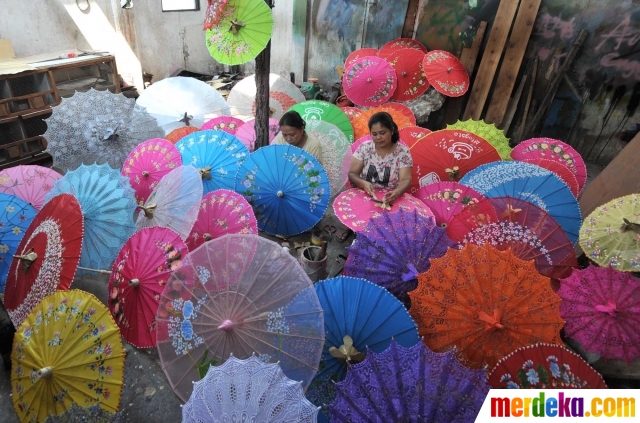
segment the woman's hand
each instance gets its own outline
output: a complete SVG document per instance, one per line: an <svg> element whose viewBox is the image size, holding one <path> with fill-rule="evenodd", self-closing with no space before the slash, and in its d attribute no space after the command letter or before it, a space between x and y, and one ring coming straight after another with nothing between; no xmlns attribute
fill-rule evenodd
<svg viewBox="0 0 640 423"><path fill-rule="evenodd" d="M402 193L396 189L386 193L383 198L383 202L391 205L398 197L402 195Z"/></svg>
<svg viewBox="0 0 640 423"><path fill-rule="evenodd" d="M361 188L369 195L373 198L376 198L375 190L374 189L373 184L367 181L363 181L362 185L361 183Z"/></svg>

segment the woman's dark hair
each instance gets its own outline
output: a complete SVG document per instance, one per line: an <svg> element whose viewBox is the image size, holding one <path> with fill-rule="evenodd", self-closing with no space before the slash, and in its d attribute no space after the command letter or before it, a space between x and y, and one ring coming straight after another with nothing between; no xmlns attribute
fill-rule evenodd
<svg viewBox="0 0 640 423"><path fill-rule="evenodd" d="M297 111L289 111L284 113L282 117L280 118L279 123L280 126L288 126L293 127L299 129L304 129L306 123Z"/></svg>
<svg viewBox="0 0 640 423"><path fill-rule="evenodd" d="M397 125L393 120L392 116L386 112L377 112L371 116L368 122L368 127L370 131L374 124L379 124L392 132L391 139L392 143L397 143L400 137L399 132Z"/></svg>

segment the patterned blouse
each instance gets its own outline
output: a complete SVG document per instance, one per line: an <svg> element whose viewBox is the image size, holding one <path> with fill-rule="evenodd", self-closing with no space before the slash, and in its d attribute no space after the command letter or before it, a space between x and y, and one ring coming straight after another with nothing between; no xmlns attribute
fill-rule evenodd
<svg viewBox="0 0 640 423"><path fill-rule="evenodd" d="M367 141L360 145L353 155L353 157L364 162L364 167L359 177L371 183L376 187L384 187L394 189L398 186L400 168L413 168L413 161L409 149L405 144L397 143L394 151L384 157L380 157L376 151L375 145L373 141Z"/></svg>

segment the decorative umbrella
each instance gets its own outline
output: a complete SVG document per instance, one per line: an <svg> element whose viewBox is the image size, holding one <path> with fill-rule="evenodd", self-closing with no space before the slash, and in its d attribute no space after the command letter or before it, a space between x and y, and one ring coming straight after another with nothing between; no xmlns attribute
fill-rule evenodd
<svg viewBox="0 0 640 423"><path fill-rule="evenodd" d="M270 7L262 0L228 0L227 4L222 11L218 23L206 32L206 45L212 57L220 63L228 65L239 65L249 62L265 49L272 35L274 20Z"/></svg>
<svg viewBox="0 0 640 423"><path fill-rule="evenodd" d="M63 177L59 173L52 169L36 165L21 165L12 167L0 171L0 193L2 193L14 195L28 203L37 210L40 210L44 204L44 196L53 188L54 182Z"/></svg>
<svg viewBox="0 0 640 423"><path fill-rule="evenodd" d="M55 182L55 186L46 196L47 201L62 193L73 194L77 199L82 209L84 217L84 236L80 266L84 268L97 269L109 269L123 244L135 230L133 222L133 217L136 207L134 192L130 185L128 178L122 176L119 171L111 168L107 164L99 165L93 164L89 166L81 165L78 169L67 172L63 178Z"/></svg>
<svg viewBox="0 0 640 423"><path fill-rule="evenodd" d="M220 364L229 358L231 353L239 358L249 358L254 352L263 363L278 362L286 376L302 383L302 389L306 389L317 370L325 338L323 312L310 280L293 256L283 250L279 244L255 235L228 234L202 245L187 256L182 265L170 278L161 297L157 320L158 350L163 369L173 389L183 401L187 400L193 389L192 382L204 377L210 364Z"/></svg>
<svg viewBox="0 0 640 423"><path fill-rule="evenodd" d="M163 138L173 144L175 144L183 138L191 134L200 130L199 128L191 126L185 126L173 130L163 137Z"/></svg>
<svg viewBox="0 0 640 423"><path fill-rule="evenodd" d="M296 104L306 100L300 89L288 80L272 73L269 76L269 106L272 112L270 117L274 118L279 120L286 111ZM250 75L237 83L230 91L227 101L234 116L248 120L255 117L255 101L257 90L256 86L255 75Z"/></svg>
<svg viewBox="0 0 640 423"><path fill-rule="evenodd" d="M484 364L491 366L517 348L539 342L561 344L559 332L564 323L558 313L560 298L553 292L548 278L541 276L535 269L532 262L519 259L511 251L500 251L490 246L466 245L462 250L450 249L443 257L432 260L430 270L418 276L418 288L409 293L412 304L411 313L419 327L427 347L435 351L448 350L455 347L464 364L476 369Z"/></svg>
<svg viewBox="0 0 640 423"><path fill-rule="evenodd" d="M421 139L432 132L430 130L416 126L408 126L399 129L400 139L406 143L410 147L417 143Z"/></svg>
<svg viewBox="0 0 640 423"><path fill-rule="evenodd" d="M344 379L347 371L347 365L362 361L366 351L381 352L388 348L392 340L407 348L419 342L418 329L404 306L386 290L364 279L349 277L337 277L314 284L324 315L326 339L319 370L309 387L306 394L307 398L315 404L328 404L335 399L335 383ZM321 411L319 421L328 422L327 416ZM347 351L347 344L352 345Z"/></svg>
<svg viewBox="0 0 640 423"><path fill-rule="evenodd" d="M319 121L312 129L308 129L307 133L320 141L322 148L322 164L326 172L329 179L332 196L337 195L344 186L348 179L348 168L345 173L343 165L346 161L351 162L352 153L350 148L350 144L344 134L337 126L327 122Z"/></svg>
<svg viewBox="0 0 640 423"><path fill-rule="evenodd" d="M422 217L433 217L432 213L426 205L416 198L406 193L395 200L393 204L389 205L390 209L383 208L380 200L376 201L361 189L357 188L353 188L343 192L336 197L333 207L336 216L341 222L354 231L359 231L364 230L369 221L369 219L379 217L386 213L400 210L411 211L415 209ZM389 190L381 188L374 188L377 199L382 199Z"/></svg>
<svg viewBox="0 0 640 423"><path fill-rule="evenodd" d="M414 195L424 203L432 211L437 225L446 228L453 217L467 207L472 206L485 198L481 194L471 188L455 182L449 181L444 181L426 185L420 188Z"/></svg>
<svg viewBox="0 0 640 423"><path fill-rule="evenodd" d="M385 288L402 300L406 300L406 293L416 288L418 274L427 271L430 266L430 260L445 254L449 247L456 245L447 237L445 229L436 226L432 217L425 217L421 215L415 209L411 211L399 210L394 213L387 213L371 219L363 232L359 232L357 240L349 249L348 257L344 267L345 274L356 277L361 277Z"/></svg>
<svg viewBox="0 0 640 423"><path fill-rule="evenodd" d="M140 144L130 153L123 166L121 172L122 175L128 178L131 186L135 191L135 199L137 203L144 203L165 174L182 165L182 159L178 151L171 142L163 139L151 139Z"/></svg>
<svg viewBox="0 0 640 423"><path fill-rule="evenodd" d="M44 135L48 143L47 152L52 155L55 166L63 170L76 169L82 164L107 163L113 168L120 169L129 153L140 143L149 139L163 137L165 132L159 128L155 119L141 107L137 107L134 99L127 98L122 94L112 94L109 90L99 91L92 88L86 92L76 92L71 98L63 98L60 105L53 107L51 116L47 120L47 130Z"/></svg>
<svg viewBox="0 0 640 423"><path fill-rule="evenodd" d="M235 422L245 421L271 423L282 423L315 422L319 409L306 399L300 382L289 379L283 372L278 364L266 364L254 355L245 360L240 360L232 356L224 364L215 367L211 366L203 379L194 383L193 392L182 410L182 422L187 423L216 423L228 419ZM238 391L244 395L237 395Z"/></svg>
<svg viewBox="0 0 640 423"><path fill-rule="evenodd" d="M502 160L511 160L511 155L512 148L510 147L509 140L502 129L497 128L493 123L490 124L482 120L478 120L468 119L469 120L462 121L458 120L453 124L448 124L446 129L461 130L473 133L487 141L497 150Z"/></svg>
<svg viewBox="0 0 640 423"><path fill-rule="evenodd" d="M366 47L367 48L362 48L354 51L349 54L345 60L344 65L345 69L349 67L355 63L359 59L366 56L376 56L378 53L378 49Z"/></svg>
<svg viewBox="0 0 640 423"><path fill-rule="evenodd" d="M453 352L439 354L428 350L421 342L409 348L404 348L393 341L388 349L378 354L368 351L364 362L350 367L346 379L336 384L336 400L328 406L328 413L332 421L360 423L369 422L428 422L472 422L479 412L490 388L486 380L486 370L472 370L461 365Z"/></svg>
<svg viewBox="0 0 640 423"><path fill-rule="evenodd" d="M207 121L204 123L200 129L203 130L218 130L226 132L234 136L238 130L245 122L242 120L232 116L220 116Z"/></svg>
<svg viewBox="0 0 640 423"><path fill-rule="evenodd" d="M220 189L211 192L203 196L201 202L198 217L186 241L188 247L190 251L194 250L205 242L218 238L226 234L232 234L236 233L245 234L257 234L258 230L256 218L250 205L242 196L233 191Z"/></svg>
<svg viewBox="0 0 640 423"><path fill-rule="evenodd" d="M510 249L515 256L523 260L533 260L539 273L548 277L559 279L569 276L578 263L573 246L560 226L546 211L524 200L508 197L495 197L481 200L477 205L463 210L454 217L447 229L447 233L453 241L463 244L470 243L478 245L489 244L500 250ZM493 208L493 212L484 212L485 220L474 219L480 214L475 209Z"/></svg>
<svg viewBox="0 0 640 423"><path fill-rule="evenodd" d="M557 161L570 169L575 175L581 191L584 187L587 179L587 170L583 159L579 153L571 146L561 141L549 138L533 138L519 143L512 151L511 157L516 160L520 160L528 158L542 158Z"/></svg>
<svg viewBox="0 0 640 423"><path fill-rule="evenodd" d="M357 115L354 114L351 118L352 125L354 130L354 135L356 142L368 136L370 137L370 131L368 125L370 114L367 110L359 112L361 113Z"/></svg>
<svg viewBox="0 0 640 423"><path fill-rule="evenodd" d="M116 412L119 406L124 376L124 351L119 331L105 306L94 295L78 290L56 292L43 298L16 331L11 357L12 363L11 382L13 389L12 397L15 410L21 421L44 421L48 414L60 415L75 403L85 406L96 405L109 412Z"/></svg>
<svg viewBox="0 0 640 423"><path fill-rule="evenodd" d="M74 196L67 194L60 194L44 205L30 225L18 247L7 276L4 304L15 327L19 326L25 319L31 310L46 296L58 290L66 290L73 280L80 257L83 239L83 217L80 205Z"/></svg>
<svg viewBox="0 0 640 423"><path fill-rule="evenodd" d="M427 49L423 44L416 40L409 38L398 38L388 42L381 47L377 54L381 57L386 57L395 51L406 49L416 50L425 54L429 51Z"/></svg>
<svg viewBox="0 0 640 423"><path fill-rule="evenodd" d="M603 266L609 266L622 271L638 271L640 267L640 194L631 194L611 201L595 209L585 220L580 230L580 245L590 259Z"/></svg>
<svg viewBox="0 0 640 423"><path fill-rule="evenodd" d="M38 212L30 204L14 195L4 194L0 193L0 293L5 291L5 284L13 256L15 253L25 233Z"/></svg>
<svg viewBox="0 0 640 423"><path fill-rule="evenodd" d="M577 269L568 277L562 280L558 294L563 300L560 306L560 315L566 320L565 331L567 336L579 342L586 351L598 353L605 359L621 359L629 363L640 356L640 336L637 330L640 324L640 279L616 270L611 267L601 268L592 265L583 270Z"/></svg>
<svg viewBox="0 0 640 423"><path fill-rule="evenodd" d="M244 196L252 206L258 222L259 229L271 234L289 236L304 232L313 227L323 216L328 206L330 195L330 188L328 176L318 161L310 154L299 148L289 145L274 145L261 148L253 153L243 164L238 173L235 190Z"/></svg>
<svg viewBox="0 0 640 423"><path fill-rule="evenodd" d="M379 52L379 56L384 58L394 69L396 73L398 86L391 99L397 101L406 101L415 99L426 92L429 87L429 83L425 74L422 63L425 54L413 48L398 48L389 52L384 56Z"/></svg>
<svg viewBox="0 0 640 423"><path fill-rule="evenodd" d="M538 166L529 163L509 161L502 161L483 165L472 171L463 177L459 182L475 189L486 197L507 196L518 198L531 202L545 211L559 223L573 244L577 241L582 218L578 203L568 187L561 179L551 172Z"/></svg>
<svg viewBox="0 0 640 423"><path fill-rule="evenodd" d="M488 375L489 383L493 388L522 389L608 389L601 375L596 372L591 366L578 355L562 346L553 344L537 343L537 344L521 347L500 360Z"/></svg>
<svg viewBox="0 0 640 423"><path fill-rule="evenodd" d="M435 90L446 96L453 97L458 97L464 95L467 91L469 87L469 76L466 70L460 61L452 54L448 52L440 50L433 50L425 54L423 61L423 68L429 82L433 86Z"/></svg>
<svg viewBox="0 0 640 423"><path fill-rule="evenodd" d="M352 124L353 125L354 118L361 116L364 111L363 110L356 107L342 107L341 109L347 116Z"/></svg>
<svg viewBox="0 0 640 423"><path fill-rule="evenodd" d="M397 121L399 129L401 129L407 126L416 126L416 118L414 113L412 109L406 105L398 102L389 102L374 108L370 108L369 111L372 114L381 111L385 111L393 116L395 121L396 117L400 121L404 121L404 119L409 119L409 124L402 122L399 125ZM399 116L401 113L402 117Z"/></svg>
<svg viewBox="0 0 640 423"><path fill-rule="evenodd" d="M397 78L394 70L390 64L383 59L376 56L363 56L354 61L351 65L347 67L343 76L343 89L348 98L354 103L358 105L367 107L380 105L389 100L394 93L397 87Z"/></svg>
<svg viewBox="0 0 640 423"><path fill-rule="evenodd" d="M66 411L56 416L49 415L43 423L85 423L89 422L94 423L126 423L124 412L112 413L106 411L97 404L95 404L89 407L84 407L77 404L73 403Z"/></svg>
<svg viewBox="0 0 640 423"><path fill-rule="evenodd" d="M223 14L225 8L229 1L230 0L208 0L208 4L205 13L205 18L203 26L203 30L209 30L213 28L218 22L221 18Z"/></svg>
<svg viewBox="0 0 640 423"><path fill-rule="evenodd" d="M319 122L326 122L335 125L343 134L347 139L349 143L353 143L354 139L354 131L350 120L343 110L333 104L326 101L314 100L308 100L293 106L288 110L297 111L306 123L306 128L307 132L317 129Z"/></svg>
<svg viewBox="0 0 640 423"><path fill-rule="evenodd" d="M522 159L521 161L539 166L552 172L562 180L569 188L574 196L577 198L580 192L580 188L574 173L567 167L559 162L547 159L538 158Z"/></svg>
<svg viewBox="0 0 640 423"><path fill-rule="evenodd" d="M203 194L203 187L201 174L192 165L178 167L164 176L147 200L144 205L138 207L143 210L137 217L136 224L138 228L157 226L170 228L177 232L182 239L186 240L197 218L201 199Z"/></svg>
<svg viewBox="0 0 640 423"><path fill-rule="evenodd" d="M230 115L230 110L223 96L214 88L206 83L194 78L177 76L163 79L151 85L142 92L136 101L137 107L142 107L157 120L158 125L168 134L175 129L187 126L201 127L205 121L221 115Z"/></svg>
<svg viewBox="0 0 640 423"><path fill-rule="evenodd" d="M255 149L255 144L257 139L257 135L255 129L255 119L252 119L242 124L235 134L235 135L247 148L249 152L253 152ZM269 143L272 142L280 131L279 121L277 119L269 118Z"/></svg>
<svg viewBox="0 0 640 423"><path fill-rule="evenodd" d="M433 182L446 181L458 181L467 173L484 164L501 160L499 155L493 146L483 139L470 132L455 130L440 130L428 134L411 146L410 150L414 162L411 192L415 192L421 187Z"/></svg>
<svg viewBox="0 0 640 423"><path fill-rule="evenodd" d="M127 342L139 348L148 348L156 345L156 314L161 294L172 272L181 265L181 261L188 251L186 245L177 233L170 229L161 227L142 228L128 239L120 251L115 261L108 284L109 297L108 302L109 309Z"/></svg>
<svg viewBox="0 0 640 423"><path fill-rule="evenodd" d="M350 147L351 152L354 153L364 142L368 141L372 141L372 138L370 134L368 134L356 140Z"/></svg>

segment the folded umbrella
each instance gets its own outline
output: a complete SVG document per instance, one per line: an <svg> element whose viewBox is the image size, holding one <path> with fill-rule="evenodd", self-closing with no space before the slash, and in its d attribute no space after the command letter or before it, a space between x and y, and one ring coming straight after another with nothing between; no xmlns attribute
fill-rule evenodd
<svg viewBox="0 0 640 423"><path fill-rule="evenodd" d="M37 210L40 210L44 204L44 197L53 187L55 181L63 177L62 175L52 169L36 165L19 165L0 171L0 193L15 195L28 203Z"/></svg>

